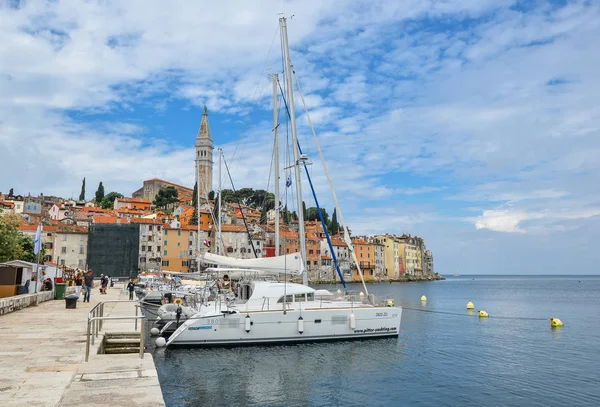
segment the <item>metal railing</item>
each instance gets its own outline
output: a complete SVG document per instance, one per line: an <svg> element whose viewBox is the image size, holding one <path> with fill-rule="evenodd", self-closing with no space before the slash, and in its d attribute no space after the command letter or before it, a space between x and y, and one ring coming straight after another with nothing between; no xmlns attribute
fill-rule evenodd
<svg viewBox="0 0 600 407"><path fill-rule="evenodd" d="M85 361L87 362L89 358L90 338L91 336L91 344L94 345L94 339L98 337L100 329L102 330L104 320L134 320L135 323L134 328L134 332L136 332L138 328L138 320L146 320L144 315L138 315L138 311L140 307L139 303L135 302L135 316L118 316L112 317L108 316L104 316L104 307L105 303L119 303L125 302L130 303L133 301L127 300L107 300L97 304L92 308L88 314L86 337L86 350ZM140 358L143 359L144 347L144 324L142 324L140 331Z"/></svg>

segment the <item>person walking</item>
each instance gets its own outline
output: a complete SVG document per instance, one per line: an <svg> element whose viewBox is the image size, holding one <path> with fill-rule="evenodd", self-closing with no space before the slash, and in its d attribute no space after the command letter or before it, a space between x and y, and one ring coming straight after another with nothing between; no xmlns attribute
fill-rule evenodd
<svg viewBox="0 0 600 407"><path fill-rule="evenodd" d="M135 286L133 282L133 279L131 279L127 286L127 290L129 291L129 300L133 300L133 296L135 288Z"/></svg>
<svg viewBox="0 0 600 407"><path fill-rule="evenodd" d="M84 302L90 302L90 297L94 284L94 280L92 272L92 270L88 270L87 274L85 275L84 282Z"/></svg>
<svg viewBox="0 0 600 407"><path fill-rule="evenodd" d="M80 299L83 282L83 276L81 272L78 272L78 273L75 280L75 285L76 293L78 300Z"/></svg>

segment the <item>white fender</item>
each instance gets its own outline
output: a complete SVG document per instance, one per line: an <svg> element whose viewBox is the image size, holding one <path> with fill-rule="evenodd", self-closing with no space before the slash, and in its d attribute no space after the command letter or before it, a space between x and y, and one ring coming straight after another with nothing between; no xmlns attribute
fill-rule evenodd
<svg viewBox="0 0 600 407"><path fill-rule="evenodd" d="M356 327L356 318L354 313L351 313L350 316L349 321L349 325L351 329L355 329Z"/></svg>
<svg viewBox="0 0 600 407"><path fill-rule="evenodd" d="M304 331L304 321L302 317L300 316L298 319L297 323L298 331L301 335Z"/></svg>
<svg viewBox="0 0 600 407"><path fill-rule="evenodd" d="M245 330L247 333L250 332L251 328L251 319L249 315L247 315L245 319Z"/></svg>

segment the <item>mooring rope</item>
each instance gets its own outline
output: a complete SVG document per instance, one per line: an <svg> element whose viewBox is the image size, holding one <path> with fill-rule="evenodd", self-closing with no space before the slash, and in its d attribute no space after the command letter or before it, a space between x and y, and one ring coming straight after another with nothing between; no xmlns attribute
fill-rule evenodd
<svg viewBox="0 0 600 407"><path fill-rule="evenodd" d="M421 312L441 314L448 315L460 316L473 317L478 317L478 313L474 312L471 314L469 314L450 312L424 309L418 308L402 307L403 310L408 310ZM536 320L543 321L551 319L549 318L521 317L496 316L489 315L488 318L502 319L513 320Z"/></svg>

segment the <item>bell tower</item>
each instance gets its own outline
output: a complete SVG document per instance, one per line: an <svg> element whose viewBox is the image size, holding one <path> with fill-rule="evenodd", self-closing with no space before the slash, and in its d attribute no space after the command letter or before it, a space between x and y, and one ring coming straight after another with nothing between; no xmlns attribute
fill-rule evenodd
<svg viewBox="0 0 600 407"><path fill-rule="evenodd" d="M213 179L212 175L213 161L213 152L214 148L208 121L208 110L205 105L200 126L195 143L195 148L196 158L195 156L196 171L195 176L200 197L199 203L208 201L208 194L212 189L212 183Z"/></svg>

